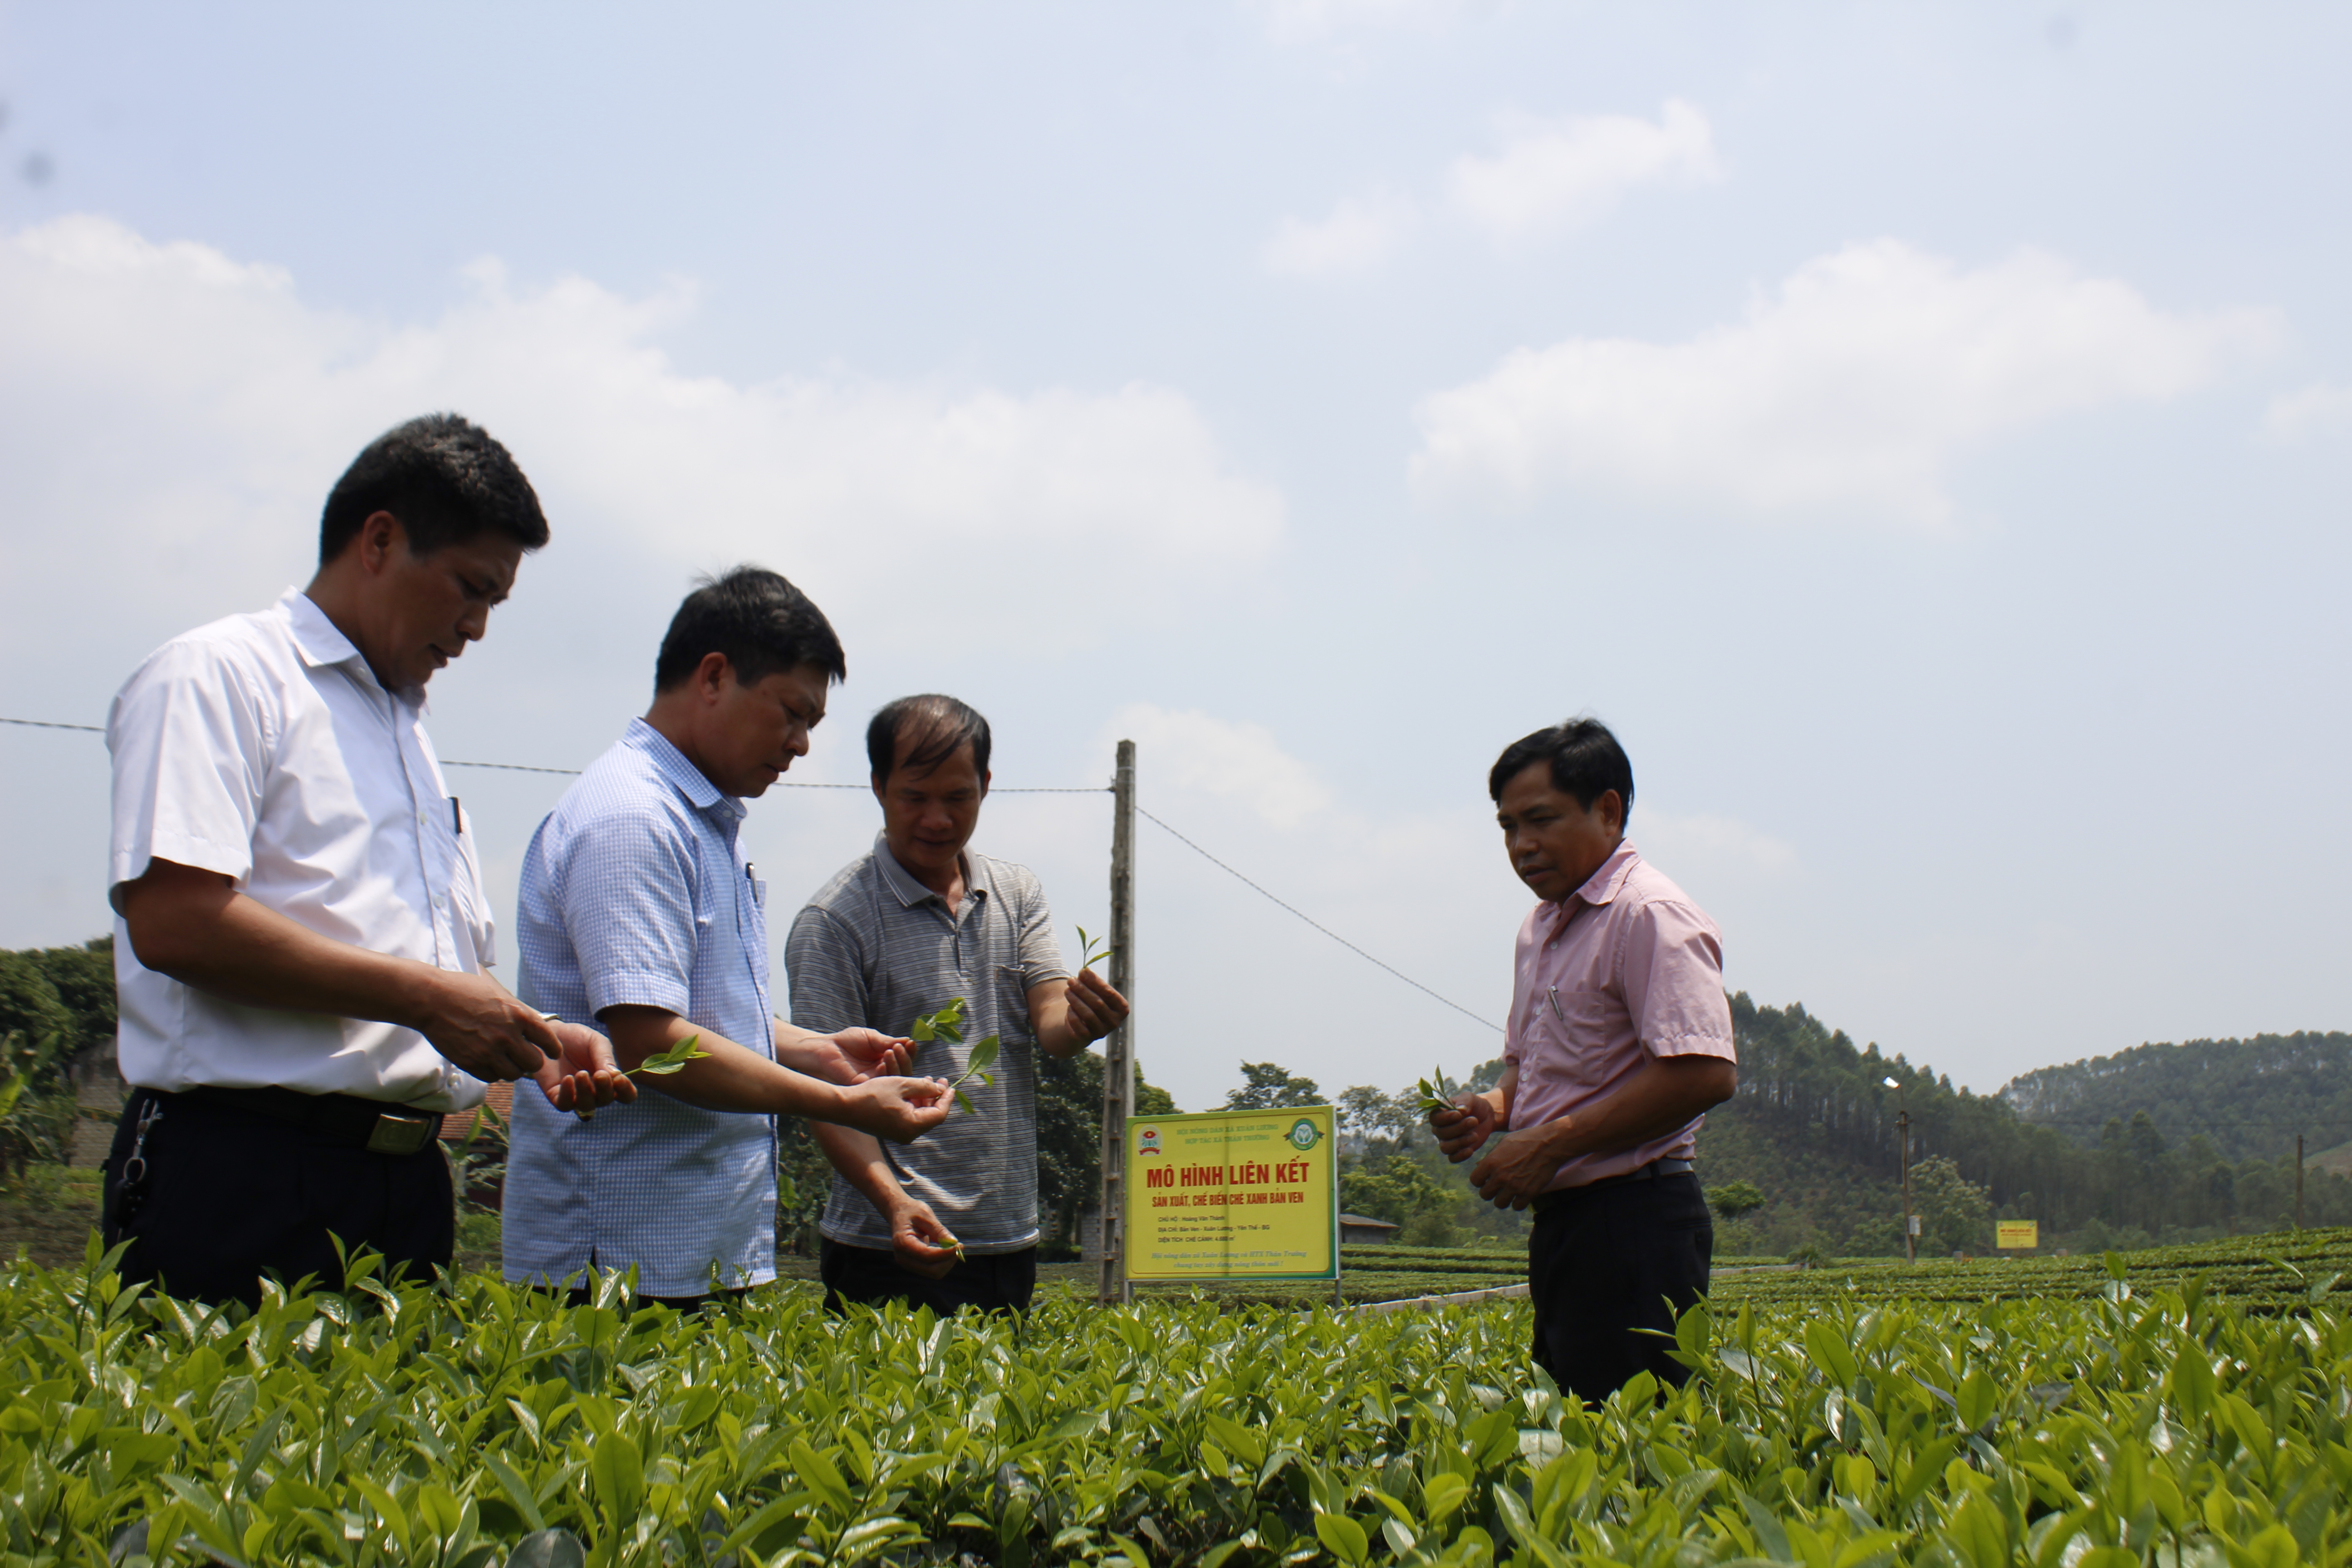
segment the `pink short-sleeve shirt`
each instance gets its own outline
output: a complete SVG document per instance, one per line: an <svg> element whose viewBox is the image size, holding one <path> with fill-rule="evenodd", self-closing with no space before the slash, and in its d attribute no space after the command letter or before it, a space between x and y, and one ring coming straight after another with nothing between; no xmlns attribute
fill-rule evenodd
<svg viewBox="0 0 2352 1568"><path fill-rule="evenodd" d="M1528 917L1518 936L1505 1058L1518 1068L1510 1124L1516 1130L1550 1122L1612 1092L1652 1056L1707 1055L1736 1060L1730 1014L1723 986L1720 933L1712 921L1675 884L1643 860L1631 841L1622 841L1581 888L1565 901L1540 903ZM1549 1188L1570 1188L1632 1171L1657 1158L1690 1158L1703 1118L1629 1151L1580 1156L1562 1163Z"/></svg>

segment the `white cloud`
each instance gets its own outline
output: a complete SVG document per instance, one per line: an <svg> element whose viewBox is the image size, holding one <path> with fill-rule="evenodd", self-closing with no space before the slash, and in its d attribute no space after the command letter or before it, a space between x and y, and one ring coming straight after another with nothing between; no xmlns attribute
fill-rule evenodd
<svg viewBox="0 0 2352 1568"><path fill-rule="evenodd" d="M1485 0L1245 0L1245 8L1257 14L1269 37L1280 44L1320 43L1351 31L1406 26L1425 28L1444 26L1466 12L1497 8Z"/></svg>
<svg viewBox="0 0 2352 1568"><path fill-rule="evenodd" d="M2294 392L2275 396L2265 410L2264 434L2274 442L2287 444L2328 432L2352 432L2352 387L2315 383Z"/></svg>
<svg viewBox="0 0 2352 1568"><path fill-rule="evenodd" d="M1153 785L1233 800L1252 809L1266 825L1292 828L1331 805L1331 795L1307 764L1285 752L1272 733L1260 725L1230 722L1199 710L1171 710L1145 702L1121 707L1106 728L1103 749L1118 737L1137 742L1139 772L1148 763Z"/></svg>
<svg viewBox="0 0 2352 1568"><path fill-rule="evenodd" d="M1664 867L1688 866L1708 870L1737 870L1779 873L1796 869L1800 859L1793 846L1733 817L1710 814L1685 815L1664 813L1644 804L1639 806L1628 832L1647 856ZM1696 877L1696 869L1683 874Z"/></svg>
<svg viewBox="0 0 2352 1568"><path fill-rule="evenodd" d="M1953 513L1946 475L1958 458L2005 433L2068 414L2120 403L2167 401L2210 383L2234 363L2269 350L2282 332L2276 312L2240 308L2197 315L2163 312L2124 281L2084 277L2061 259L2031 249L1974 271L1886 238L1806 262L1772 294L1755 299L1743 320L1676 344L1589 338L1512 353L1485 378L1427 396L1415 412L1423 440L1411 470L1423 495L1469 495L1514 505L1567 488L1770 514L1852 512L1912 526L1936 526Z"/></svg>
<svg viewBox="0 0 2352 1568"><path fill-rule="evenodd" d="M1317 221L1286 216L1263 247L1262 261L1267 270L1285 277L1315 278L1369 269L1386 258L1410 233L1418 216L1410 199L1383 191L1340 200L1328 216Z"/></svg>
<svg viewBox="0 0 2352 1568"><path fill-rule="evenodd" d="M1696 107L1677 100L1665 102L1656 123L1629 116L1573 116L1553 121L1510 115L1497 121L1503 149L1492 157L1464 156L1454 163L1448 174L1448 193L1455 207L1498 242L1507 243L1552 229L1587 224L1606 214L1624 193L1644 184L1704 183L1722 177L1708 120Z"/></svg>
<svg viewBox="0 0 2352 1568"><path fill-rule="evenodd" d="M579 278L518 289L494 262L468 268L467 295L436 321L399 327L312 307L280 268L240 263L200 244L156 244L105 218L74 216L0 240L0 516L7 518L12 566L0 586L0 646L15 654L50 647L78 610L59 584L104 578L117 610L132 602L238 605L304 574L320 500L363 439L415 412L452 406L478 417L514 450L547 503L560 546L671 564L675 574L750 557L786 569L825 602L894 603L912 558L980 603L1013 588L1065 608L1024 635L1082 638L1186 590L1221 585L1276 546L1286 521L1279 492L1231 469L1202 415L1178 392L1140 383L1106 391L978 387L826 374L747 384L681 373L657 346L660 333L695 308L690 287L628 300Z"/></svg>

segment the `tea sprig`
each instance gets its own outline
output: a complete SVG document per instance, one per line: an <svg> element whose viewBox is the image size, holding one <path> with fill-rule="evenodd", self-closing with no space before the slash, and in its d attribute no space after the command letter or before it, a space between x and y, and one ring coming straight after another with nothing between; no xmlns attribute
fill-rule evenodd
<svg viewBox="0 0 2352 1568"><path fill-rule="evenodd" d="M1099 963L1107 963L1118 950L1104 943L1097 952L1096 939L1092 939L1082 925L1076 928L1080 940L1081 957L1078 968L1081 973Z"/></svg>
<svg viewBox="0 0 2352 1568"><path fill-rule="evenodd" d="M909 1037L919 1045L938 1040L961 1045L965 1000L960 996L932 1014L918 1017L909 1027ZM976 1076L983 1084L993 1085L991 1068L1000 1054L1000 1037L992 1034L973 1045L967 1058L965 1070L949 1087L956 1105L969 1113L975 1109L961 1087Z"/></svg>
<svg viewBox="0 0 2352 1568"><path fill-rule="evenodd" d="M1446 1078L1441 1068L1434 1072L1435 1087L1428 1078L1417 1079L1415 1087L1420 1096L1420 1108L1424 1115L1460 1109L1442 1090Z"/></svg>
<svg viewBox="0 0 2352 1568"><path fill-rule="evenodd" d="M628 1070L631 1076L641 1074L666 1076L678 1072L692 1060L707 1058L711 1054L698 1047L698 1035L689 1037L666 1050L648 1057L635 1068Z"/></svg>

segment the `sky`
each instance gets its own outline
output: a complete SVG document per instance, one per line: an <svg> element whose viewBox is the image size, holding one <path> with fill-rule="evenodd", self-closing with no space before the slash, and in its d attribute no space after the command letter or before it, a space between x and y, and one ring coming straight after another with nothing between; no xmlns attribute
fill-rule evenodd
<svg viewBox="0 0 2352 1568"><path fill-rule="evenodd" d="M1139 837L1136 1045L1146 1076L1201 1110L1269 1059L1339 1092L1496 1056L1525 894L1503 858L1484 774L1507 742L1573 713L1611 722L1634 761L1633 842L1723 927L1727 984L1989 1091L2020 1071L2151 1041L2352 1026L2346 582L2352 480L2352 99L2339 90L2352 12L2331 5L1557 5L1311 0L1172 7L0 5L0 717L91 724L148 650L308 579L323 495L365 441L411 414L455 407L508 443L544 499L554 533L480 645L433 683L432 731L445 758L579 768L645 707L660 630L697 574L754 560L806 587L843 634L850 674L795 781L858 784L865 716L900 693L951 690L993 721L998 785L1100 786L1130 737L1146 810L1445 1002L1367 964L1146 821ZM106 754L98 736L0 725L0 947L78 941L105 930ZM1107 909L1108 796L1000 794L976 845L1039 872L1069 944ZM865 850L877 812L857 790L776 788L751 808L749 850L787 901ZM563 778L452 767L508 916L522 847Z"/></svg>

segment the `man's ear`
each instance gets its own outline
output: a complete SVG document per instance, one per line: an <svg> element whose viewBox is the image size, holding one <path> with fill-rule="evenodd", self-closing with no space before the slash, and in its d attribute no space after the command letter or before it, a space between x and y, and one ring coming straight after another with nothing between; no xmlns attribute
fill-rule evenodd
<svg viewBox="0 0 2352 1568"><path fill-rule="evenodd" d="M725 653L714 650L704 655L696 667L694 680L697 691L706 701L714 700L723 692L732 677L730 662Z"/></svg>
<svg viewBox="0 0 2352 1568"><path fill-rule="evenodd" d="M984 799L992 783L992 772L985 772L982 774L980 795Z"/></svg>
<svg viewBox="0 0 2352 1568"><path fill-rule="evenodd" d="M362 522L350 548L358 551L358 563L367 575L380 574L406 544L405 530L396 517L387 510L380 510L370 514Z"/></svg>
<svg viewBox="0 0 2352 1568"><path fill-rule="evenodd" d="M1622 835L1625 816L1622 796L1613 789L1605 790L1596 804L1610 831Z"/></svg>

